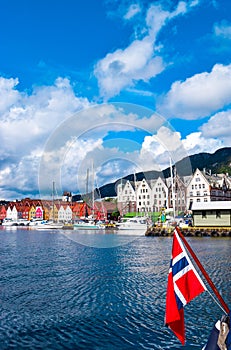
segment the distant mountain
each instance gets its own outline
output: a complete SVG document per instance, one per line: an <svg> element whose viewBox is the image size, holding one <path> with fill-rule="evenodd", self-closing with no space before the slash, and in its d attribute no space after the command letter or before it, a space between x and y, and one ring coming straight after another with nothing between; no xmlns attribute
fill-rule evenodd
<svg viewBox="0 0 231 350"><path fill-rule="evenodd" d="M212 174L219 173L229 173L230 176L231 174L231 147L227 147L218 150L214 153L213 154L207 153L201 153L190 156L190 159L193 172L194 171L198 168L202 171L204 167L207 171L210 170Z"/></svg>
<svg viewBox="0 0 231 350"><path fill-rule="evenodd" d="M212 174L219 173L229 173L231 176L231 147L228 147L217 150L215 153L201 153L193 155L183 159L175 164L175 167L179 176L187 176L193 174L198 167L201 170L205 169L207 172L211 172ZM170 177L170 166L161 172L159 171L154 171L140 172L135 174L136 181L140 181L144 178L148 180L152 179L156 179L160 176L165 178ZM99 188L99 191L101 198L110 197L116 196L116 187L121 179L118 180L118 181L104 185ZM130 174L123 178L124 180L134 181L134 174ZM77 195L73 197L73 201L80 200L81 196Z"/></svg>

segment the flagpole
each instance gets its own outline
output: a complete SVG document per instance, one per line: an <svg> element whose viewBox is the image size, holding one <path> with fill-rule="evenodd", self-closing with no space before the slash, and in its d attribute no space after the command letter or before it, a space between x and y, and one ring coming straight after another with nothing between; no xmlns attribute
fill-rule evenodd
<svg viewBox="0 0 231 350"><path fill-rule="evenodd" d="M217 297L226 313L228 314L230 310L229 309L229 308L223 299L212 281L202 265L197 257L190 246L185 238L178 227L175 228L180 237L188 250L196 263L198 266L203 275Z"/></svg>

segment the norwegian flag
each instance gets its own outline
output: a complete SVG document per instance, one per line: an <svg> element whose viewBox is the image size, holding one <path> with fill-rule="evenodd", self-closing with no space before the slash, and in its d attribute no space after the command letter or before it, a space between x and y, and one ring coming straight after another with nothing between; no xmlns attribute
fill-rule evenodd
<svg viewBox="0 0 231 350"><path fill-rule="evenodd" d="M167 293L166 298L166 305L165 324L171 329L184 346L185 342L185 336L184 313L184 306L197 296L207 289L194 267L185 249L177 231L175 229L173 238L172 255L168 277Z"/></svg>

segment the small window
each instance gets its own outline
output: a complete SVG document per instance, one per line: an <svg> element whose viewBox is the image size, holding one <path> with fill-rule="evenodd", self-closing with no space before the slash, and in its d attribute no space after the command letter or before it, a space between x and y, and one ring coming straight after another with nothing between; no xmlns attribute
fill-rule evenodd
<svg viewBox="0 0 231 350"><path fill-rule="evenodd" d="M206 211L202 211L202 218L207 218Z"/></svg>

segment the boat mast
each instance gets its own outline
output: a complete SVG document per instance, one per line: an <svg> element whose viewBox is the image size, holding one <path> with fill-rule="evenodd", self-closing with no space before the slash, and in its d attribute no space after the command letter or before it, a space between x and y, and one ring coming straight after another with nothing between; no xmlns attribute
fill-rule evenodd
<svg viewBox="0 0 231 350"><path fill-rule="evenodd" d="M89 174L89 167L87 170L86 184L86 195L88 195L88 188Z"/></svg>
<svg viewBox="0 0 231 350"><path fill-rule="evenodd" d="M55 220L54 205L54 198L55 186L55 182L53 181L52 196L52 209L53 223Z"/></svg>
<svg viewBox="0 0 231 350"><path fill-rule="evenodd" d="M136 194L136 175L135 170L133 175L134 177L134 190ZM135 209L136 217L137 215L137 207L136 205ZM134 202L133 203L134 205ZM134 206L133 207L134 209Z"/></svg>
<svg viewBox="0 0 231 350"><path fill-rule="evenodd" d="M92 214L94 220L94 164L92 161Z"/></svg>
<svg viewBox="0 0 231 350"><path fill-rule="evenodd" d="M85 217L89 216L88 215L87 204L88 201L89 203L88 196L88 192L89 188L88 190L89 176L89 168L87 169L86 184L86 188L85 203Z"/></svg>
<svg viewBox="0 0 231 350"><path fill-rule="evenodd" d="M175 218L175 190L174 185L175 187L174 183L173 172L171 158L170 156L170 174L171 178L172 192L172 196L173 212L173 218Z"/></svg>

